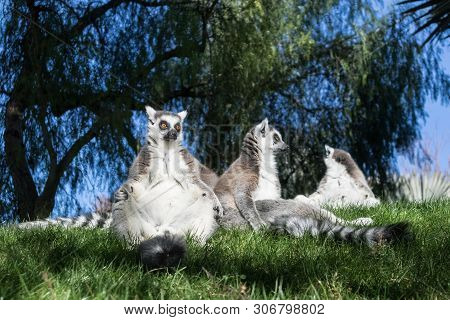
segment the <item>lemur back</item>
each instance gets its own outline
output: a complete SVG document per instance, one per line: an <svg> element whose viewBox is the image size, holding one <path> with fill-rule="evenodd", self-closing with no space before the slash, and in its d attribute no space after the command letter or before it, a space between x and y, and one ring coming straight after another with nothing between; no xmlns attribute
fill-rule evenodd
<svg viewBox="0 0 450 320"><path fill-rule="evenodd" d="M317 190L307 198L319 205L328 205L334 207L339 207L351 205L356 205L369 207L378 205L380 202L374 195L368 184L364 175L349 153L345 151L327 146L325 146L325 154L324 161L326 165L326 173L320 182ZM306 200L304 196L299 196L296 199Z"/></svg>

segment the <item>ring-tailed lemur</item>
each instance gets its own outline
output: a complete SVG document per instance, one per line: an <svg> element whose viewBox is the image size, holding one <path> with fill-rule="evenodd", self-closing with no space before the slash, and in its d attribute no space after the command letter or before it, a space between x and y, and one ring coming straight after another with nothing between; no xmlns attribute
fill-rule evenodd
<svg viewBox="0 0 450 320"><path fill-rule="evenodd" d="M280 133L269 125L267 119L255 127L245 136L240 156L220 178L214 190L222 204L225 214L217 218L219 224L226 228L251 226L254 230L266 224L271 229L288 233L294 236L301 236L307 231L314 235L323 234L339 238L346 241L363 242L370 245L383 240L388 241L395 240L407 233L407 223L399 223L386 226L366 228L355 228L347 225L354 224L364 225L371 221L369 218L363 218L352 221L346 221L339 218L329 211L321 209L320 207L309 202L282 199L275 155L279 151L287 150L287 146L283 141Z"/></svg>
<svg viewBox="0 0 450 320"><path fill-rule="evenodd" d="M310 200L317 205L328 205L332 207L339 207L351 205L356 205L370 207L378 205L380 202L374 195L367 182L364 175L356 163L348 152L325 145L325 155L324 160L327 169L325 175L320 182L317 190L307 198L301 195L297 196L296 200L306 201Z"/></svg>
<svg viewBox="0 0 450 320"><path fill-rule="evenodd" d="M131 244L139 244L141 260L147 268L176 265L186 253L185 235L189 235L203 243L213 234L217 227L215 217L223 214L222 206L212 189L217 179L216 174L198 162L188 151L181 146L182 138L182 125L187 113L184 111L177 114L163 111L156 111L150 107L146 107L148 118L148 126L147 143L140 151L129 170L128 180L116 191L111 215L100 218L95 213L93 221L84 217L39 221L20 224L21 227L38 226L61 223L66 226L96 226L100 223L111 228L117 235L124 238Z"/></svg>
<svg viewBox="0 0 450 320"><path fill-rule="evenodd" d="M280 134L273 128L269 126L267 118L265 120L253 128L245 135L240 155L219 179L214 190L224 208L225 216L221 221L223 225L237 226L249 224L255 230L261 227L266 226L266 222L261 218L258 211L255 206L255 201L265 199L275 199L280 197L280 184L276 164L275 156L276 152L289 148L283 141Z"/></svg>

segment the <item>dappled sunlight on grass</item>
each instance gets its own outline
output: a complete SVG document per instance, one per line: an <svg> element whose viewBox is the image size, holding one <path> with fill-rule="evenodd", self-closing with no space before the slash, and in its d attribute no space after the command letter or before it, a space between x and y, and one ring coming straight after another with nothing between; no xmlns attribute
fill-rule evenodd
<svg viewBox="0 0 450 320"><path fill-rule="evenodd" d="M45 230L0 229L0 298L9 299L280 299L417 299L450 298L450 234L450 201L441 201L416 204L408 203L383 204L376 208L348 208L338 210L338 214L347 219L365 216L371 216L378 225L406 220L411 222L414 239L407 243L371 247L337 243L328 239L307 237L301 239L264 232L254 233L250 231L219 231L204 248L190 241L188 256L177 269L145 272L138 263L136 252L126 246L107 231L52 228Z"/></svg>

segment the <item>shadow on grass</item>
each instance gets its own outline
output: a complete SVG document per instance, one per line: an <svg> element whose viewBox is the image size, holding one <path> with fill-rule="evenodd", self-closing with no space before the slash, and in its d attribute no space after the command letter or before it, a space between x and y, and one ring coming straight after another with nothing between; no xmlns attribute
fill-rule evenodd
<svg viewBox="0 0 450 320"><path fill-rule="evenodd" d="M387 276L383 279L390 267L395 271L396 266L402 261L408 264L417 251L416 243L402 243L369 248L363 245L342 244L333 242L332 240L316 239L307 236L301 239L294 239L289 237L269 234L255 236L255 241L239 248L239 241L234 243L235 247L215 244L207 246L206 250L194 246L187 262L186 274L196 275L207 273L217 278L235 275L241 278L243 282L256 284L269 292L274 290L274 285L282 280L286 289L300 297L313 286L320 288L324 283L328 285L334 281L336 285L348 290L350 295L376 298L389 292L398 297L411 294L410 290L405 291L403 284L393 281ZM240 239L244 242L253 235L244 236L232 233L221 235L219 242L226 242L229 238ZM333 289L328 287L322 290L328 290Z"/></svg>
<svg viewBox="0 0 450 320"><path fill-rule="evenodd" d="M76 264L88 260L94 261L99 264L121 266L126 263L131 266L137 264L137 256L135 251L127 248L124 243L116 239L113 235L101 230L68 230L57 228L50 228L45 230L19 230L15 233L14 246L6 248L6 256L13 261L18 262L18 266L25 266L29 263L35 267L39 267L43 270L48 270L56 273L66 269L76 267Z"/></svg>
<svg viewBox="0 0 450 320"><path fill-rule="evenodd" d="M132 286L136 296L143 297L150 290L154 297L172 285L168 279L171 275L180 274L186 283L201 282L213 286L220 286L217 290L236 298L241 298L240 287L250 288L241 297L254 298L270 297L281 298L333 298L399 299L408 298L448 298L449 287L448 278L450 267L448 254L450 247L448 232L444 226L426 222L417 230L417 241L369 248L361 245L340 244L331 240L317 239L307 236L300 239L266 233L257 233L237 231L220 231L203 248L190 241L188 255L180 268L168 271L144 273L138 262L136 251L128 248L112 234L101 230L69 230L56 228L44 230L19 230L12 232L3 245L5 250L0 255L0 297L16 297L15 289L20 287L25 291L43 283L41 272L48 271L55 275L69 273L87 265L96 272L102 272L104 266L108 266L110 272L115 273L131 272L132 280L124 286Z"/></svg>

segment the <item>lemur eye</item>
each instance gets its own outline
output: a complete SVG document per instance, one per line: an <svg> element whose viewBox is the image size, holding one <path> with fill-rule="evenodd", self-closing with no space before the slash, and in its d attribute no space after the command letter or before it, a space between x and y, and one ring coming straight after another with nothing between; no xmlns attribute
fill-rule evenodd
<svg viewBox="0 0 450 320"><path fill-rule="evenodd" d="M278 135L274 135L274 142L276 143L280 142L280 137Z"/></svg>
<svg viewBox="0 0 450 320"><path fill-rule="evenodd" d="M180 123L177 123L175 126L176 131L179 132L181 131L181 127Z"/></svg>
<svg viewBox="0 0 450 320"><path fill-rule="evenodd" d="M160 129L165 130L168 128L168 123L165 121L161 121L159 125Z"/></svg>

